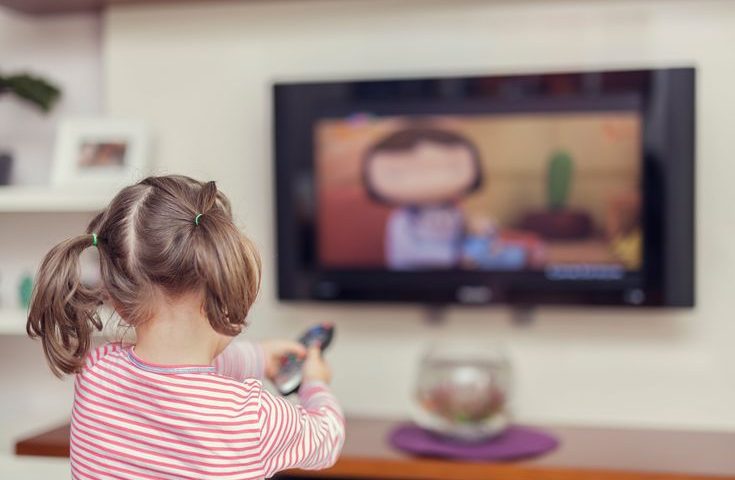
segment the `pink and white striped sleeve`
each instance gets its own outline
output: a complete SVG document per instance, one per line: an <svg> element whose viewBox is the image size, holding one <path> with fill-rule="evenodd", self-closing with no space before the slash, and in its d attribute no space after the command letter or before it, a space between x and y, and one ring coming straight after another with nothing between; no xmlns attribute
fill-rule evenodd
<svg viewBox="0 0 735 480"><path fill-rule="evenodd" d="M310 382L301 386L299 393L301 404L296 405L282 397L275 396L265 390L262 391L259 418L261 433L260 448L261 456L266 479L280 471L292 468L311 470L324 469L333 465L341 452L345 437L345 424L342 410L327 385L321 382Z"/></svg>
<svg viewBox="0 0 735 480"><path fill-rule="evenodd" d="M265 360L264 352L259 344L245 341L233 341L214 359L213 364L217 374L228 377L241 382L248 378L256 378L262 380L264 376Z"/></svg>

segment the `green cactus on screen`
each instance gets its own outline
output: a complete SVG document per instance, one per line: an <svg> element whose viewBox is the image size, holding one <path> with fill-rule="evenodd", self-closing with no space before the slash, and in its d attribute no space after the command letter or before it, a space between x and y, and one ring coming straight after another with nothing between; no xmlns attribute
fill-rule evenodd
<svg viewBox="0 0 735 480"><path fill-rule="evenodd" d="M563 209L566 205L571 188L573 169L573 162L570 154L564 151L557 151L552 154L549 161L548 172L548 198L549 208L553 210Z"/></svg>

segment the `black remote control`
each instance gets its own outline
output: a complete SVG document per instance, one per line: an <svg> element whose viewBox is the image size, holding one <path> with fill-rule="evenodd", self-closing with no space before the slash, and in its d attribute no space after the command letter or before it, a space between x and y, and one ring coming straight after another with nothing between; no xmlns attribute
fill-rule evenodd
<svg viewBox="0 0 735 480"><path fill-rule="evenodd" d="M274 379L274 384L279 392L284 396L289 395L297 391L301 384L302 380L302 367L305 360L292 354L290 354L282 359L281 366ZM299 338L299 342L308 348L318 345L322 352L329 346L332 340L334 332L334 325L325 323L313 327L308 330Z"/></svg>

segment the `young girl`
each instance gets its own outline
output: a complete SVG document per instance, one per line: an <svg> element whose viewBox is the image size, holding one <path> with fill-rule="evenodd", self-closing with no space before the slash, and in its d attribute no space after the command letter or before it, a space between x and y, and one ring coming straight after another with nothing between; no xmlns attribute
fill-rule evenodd
<svg viewBox="0 0 735 480"><path fill-rule="evenodd" d="M331 380L329 370L316 348L307 353L297 344L283 341L255 345L231 341L246 325L247 314L256 297L260 281L260 259L251 242L234 226L228 199L216 189L214 182L202 183L183 176L151 177L122 190L90 224L86 233L60 243L46 255L39 272L27 326L29 336L40 337L50 368L57 375L76 374L71 433L71 466L74 479L174 479L189 478L244 479L265 478L287 468L320 469L334 464L344 442L344 421L341 409L326 384ZM289 353L306 356L299 406L264 390L261 378L275 376L280 358ZM136 344L109 343L91 351L91 334L102 327L97 311L103 304L111 307L136 331ZM93 287L80 281L79 255L90 246L99 251L101 285Z"/></svg>

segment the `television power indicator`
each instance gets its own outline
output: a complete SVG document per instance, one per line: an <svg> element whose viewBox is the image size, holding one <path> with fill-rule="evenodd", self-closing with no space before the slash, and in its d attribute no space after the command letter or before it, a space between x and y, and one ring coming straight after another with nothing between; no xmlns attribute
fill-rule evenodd
<svg viewBox="0 0 735 480"><path fill-rule="evenodd" d="M644 303L645 299L645 294L643 290L639 289L633 289L628 291L625 295L625 299L629 304L636 305L640 305Z"/></svg>
<svg viewBox="0 0 735 480"><path fill-rule="evenodd" d="M336 283L327 281L322 281L316 285L316 293L317 297L322 298L329 299L338 297L339 291L339 287Z"/></svg>
<svg viewBox="0 0 735 480"><path fill-rule="evenodd" d="M465 304L480 304L489 303L493 297L493 293L491 288L484 286L462 286L457 290L456 297L459 302Z"/></svg>

